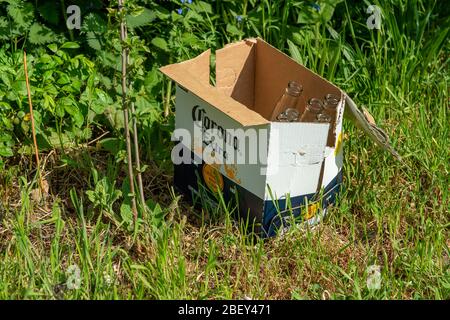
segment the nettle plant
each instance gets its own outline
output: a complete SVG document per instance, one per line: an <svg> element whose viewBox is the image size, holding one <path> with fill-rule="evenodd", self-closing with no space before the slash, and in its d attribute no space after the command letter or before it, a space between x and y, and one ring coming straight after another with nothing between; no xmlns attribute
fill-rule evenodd
<svg viewBox="0 0 450 320"><path fill-rule="evenodd" d="M56 7L51 1L47 1L37 7L30 2L19 0L0 0L0 41L10 42L16 51L18 48L18 44L26 38L28 39L30 43L38 45L53 42L55 39L62 40L62 38L49 28L40 22L39 20L45 21L51 24L55 24L59 23L59 15Z"/></svg>
<svg viewBox="0 0 450 320"><path fill-rule="evenodd" d="M156 70L150 69L146 63L146 56L151 52L145 43L135 32L135 28L145 26L153 21L152 15L148 9L137 5L132 1L127 1L125 11L128 30L128 36L125 45L128 49L129 57L127 67L128 91L127 96L130 102L136 103L137 115L140 118L152 110L157 108L158 104L156 100L152 99L151 88L157 84L158 80ZM86 37L86 42L95 55L95 61L98 67L98 71L102 74L101 79L102 84L108 89L110 93L121 97L122 93L121 82L121 61L122 43L120 39L120 20L117 1L112 1L107 9L108 13L106 17L95 13L87 15L83 20L81 30L81 34ZM120 130L123 126L123 121L117 113L122 111L118 105L107 110L111 115L110 120L113 127Z"/></svg>
<svg viewBox="0 0 450 320"><path fill-rule="evenodd" d="M71 42L67 42L61 45L51 44L46 47L36 51L34 55L28 53L28 65L38 144L41 151L50 148L68 148L77 143L89 139L92 135L91 125L98 115L102 116L106 107L112 103L112 99L102 88L99 75L95 72L95 64L83 55L76 55L71 52L79 48L78 44ZM20 50L8 55L7 49L0 49L0 157L8 157L13 155L14 144L20 146L20 142L25 142L24 146L18 149L19 152L29 152L31 143L30 124L30 115L28 109L27 95L23 65L23 54Z"/></svg>
<svg viewBox="0 0 450 320"><path fill-rule="evenodd" d="M83 14L101 12L104 7L103 0L72 0L68 1L62 0L0 0L0 42L10 43L15 50L18 49L20 44L26 42L27 46L37 46L56 42L61 43L68 41L75 41L77 34L75 30L71 30L66 27L66 22L68 19L68 6L75 5L79 7Z"/></svg>
<svg viewBox="0 0 450 320"><path fill-rule="evenodd" d="M19 46L30 48L28 56L28 65L38 144L41 151L47 148L59 148L66 149L92 137L92 129L99 129L106 126L113 131L118 131L124 126L120 103L121 90L120 85L120 60L121 44L118 31L117 5L102 16L94 12L84 16L82 29L77 34L72 32L69 37L79 36L80 42L66 42L67 28L61 32L52 24L61 23L65 17L59 16L65 7L64 1L40 1L0 0L0 67L0 166L5 158L13 156L15 152L31 152L30 116L28 112L27 94L23 64L23 53ZM127 41L127 45L130 49L129 68L130 86L129 99L136 104L136 113L151 124L158 116L151 112L158 103L149 100L150 89L158 82L156 69L148 73L144 72L145 54L148 50L142 40L131 34ZM130 2L127 6L127 18L130 22L129 30L149 23L148 11ZM89 53L89 45L94 51L95 59L91 60L78 52L83 51ZM97 3L102 1L91 1L90 3ZM51 28L44 26L46 22Z"/></svg>

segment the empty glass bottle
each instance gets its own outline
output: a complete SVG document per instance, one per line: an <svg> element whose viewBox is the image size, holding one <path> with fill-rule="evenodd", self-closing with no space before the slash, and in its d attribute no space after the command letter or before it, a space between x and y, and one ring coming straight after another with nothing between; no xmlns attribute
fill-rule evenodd
<svg viewBox="0 0 450 320"><path fill-rule="evenodd" d="M330 116L324 113L321 113L317 115L316 120L315 122L320 123L331 123L332 119Z"/></svg>
<svg viewBox="0 0 450 320"><path fill-rule="evenodd" d="M339 97L333 94L327 94L325 97L324 109L323 111L324 113L329 115L334 120L335 116L336 118L336 113L337 107L339 103L340 99Z"/></svg>
<svg viewBox="0 0 450 320"><path fill-rule="evenodd" d="M327 94L325 97L325 101L323 113L330 117L330 123L331 123L328 135L327 141L327 145L330 146L334 146L335 140L335 127L336 123L337 107L339 103L340 99L340 97L336 95L332 94Z"/></svg>
<svg viewBox="0 0 450 320"><path fill-rule="evenodd" d="M298 121L299 114L296 108L297 103L300 96L303 90L303 87L295 81L289 81L288 86L285 91L285 92L276 105L270 117L270 121Z"/></svg>
<svg viewBox="0 0 450 320"><path fill-rule="evenodd" d="M321 100L316 98L311 98L308 102L304 112L303 113L300 119L300 122L317 122L318 120L317 116L321 113L323 109L323 105Z"/></svg>
<svg viewBox="0 0 450 320"><path fill-rule="evenodd" d="M293 122L298 121L299 116L299 112L295 109L291 108L288 108L285 110L277 116L276 120L280 121L281 122Z"/></svg>

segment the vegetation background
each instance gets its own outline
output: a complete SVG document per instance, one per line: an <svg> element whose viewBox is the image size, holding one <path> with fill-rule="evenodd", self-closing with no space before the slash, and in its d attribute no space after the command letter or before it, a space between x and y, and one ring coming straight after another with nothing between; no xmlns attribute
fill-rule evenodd
<svg viewBox="0 0 450 320"><path fill-rule="evenodd" d="M0 0L0 299L230 299L450 299L449 178L449 5L444 1L422 0L324 1L264 0L169 1L127 0L125 8L129 39L124 43L120 42L118 1L82 0ZM231 217L234 209L222 203L219 209L194 210L171 187L170 135L173 128L173 85L157 71L158 67L193 57L209 48L220 48L226 43L257 35L347 91L359 105L365 105L387 132L406 163L401 164L377 147L350 123L345 123L345 147L344 188L339 200L323 223L313 230L292 229L286 235L264 241L247 234ZM128 101L134 103L138 129L147 212L141 202L136 222L131 212L121 105L121 45L130 48L129 88ZM44 193L36 192L39 183L34 158L23 59L26 47ZM68 30L66 25L68 5L80 5L81 29ZM370 3L382 9L381 29L370 30L366 24ZM378 275L371 266L379 267L380 287L367 286Z"/></svg>

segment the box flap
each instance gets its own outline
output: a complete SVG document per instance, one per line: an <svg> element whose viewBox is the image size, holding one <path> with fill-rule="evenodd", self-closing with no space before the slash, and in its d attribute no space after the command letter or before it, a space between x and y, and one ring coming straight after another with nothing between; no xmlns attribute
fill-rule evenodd
<svg viewBox="0 0 450 320"><path fill-rule="evenodd" d="M346 101L345 116L355 124L358 128L362 129L369 138L382 148L392 154L397 160L402 161L401 157L395 149L391 146L389 137L382 129L377 126L373 118L367 110L363 108L363 111L360 111L355 102L346 94Z"/></svg>
<svg viewBox="0 0 450 320"><path fill-rule="evenodd" d="M221 90L209 84L210 58L210 50L208 50L197 57L183 62L169 65L160 68L160 71L175 81L181 86L194 94L240 123L243 126L251 126L271 123L259 114L246 107L245 105L235 100L231 97L227 95Z"/></svg>
<svg viewBox="0 0 450 320"><path fill-rule="evenodd" d="M227 95L251 109L254 109L254 101L255 55L255 49L256 39L248 39L239 42L226 45L224 48L216 51L216 87Z"/></svg>

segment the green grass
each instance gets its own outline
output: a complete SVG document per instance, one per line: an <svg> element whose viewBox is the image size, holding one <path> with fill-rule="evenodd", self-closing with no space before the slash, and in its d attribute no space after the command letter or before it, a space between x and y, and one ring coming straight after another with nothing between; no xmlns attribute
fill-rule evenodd
<svg viewBox="0 0 450 320"><path fill-rule="evenodd" d="M438 9L434 1L405 1L395 1L395 8L387 1L373 1L383 9L382 30L369 31L365 26L367 5L352 7L347 3L340 3L331 21L319 21L306 30L293 30L286 15L295 13L297 1L286 1L282 7L265 0L257 11L262 23L242 27L245 36L257 33L313 70L331 80L351 95L358 104L366 106L390 136L395 147L404 158L404 163L400 163L378 148L349 122L345 123L343 192L325 220L317 228L310 230L293 229L283 236L264 241L247 235L231 217L232 209L223 204L218 210L195 211L171 189L171 174L152 162L144 175L146 194L151 200L151 212L140 219L137 224L122 224L118 219L120 204L111 202L112 191L107 187L95 206L85 192L96 188L96 174L105 177L107 186L116 181L118 187L124 178L122 164L114 162L111 155L84 147L67 152L66 156L77 162L78 167L64 164L57 152L45 156L47 163L43 172L50 187L50 194L43 199L29 196L38 185L30 164L31 156L12 161L0 174L0 299L207 299L228 298L279 299L450 299L449 126L449 16L437 20ZM380 265L381 287L370 291L366 283L370 265ZM68 270L74 264L80 271L80 289L69 289L66 282L74 277ZM225 17L233 15L217 0L217 11ZM209 20L204 24L213 33L220 32ZM243 1L241 10L245 11L252 1Z"/></svg>

